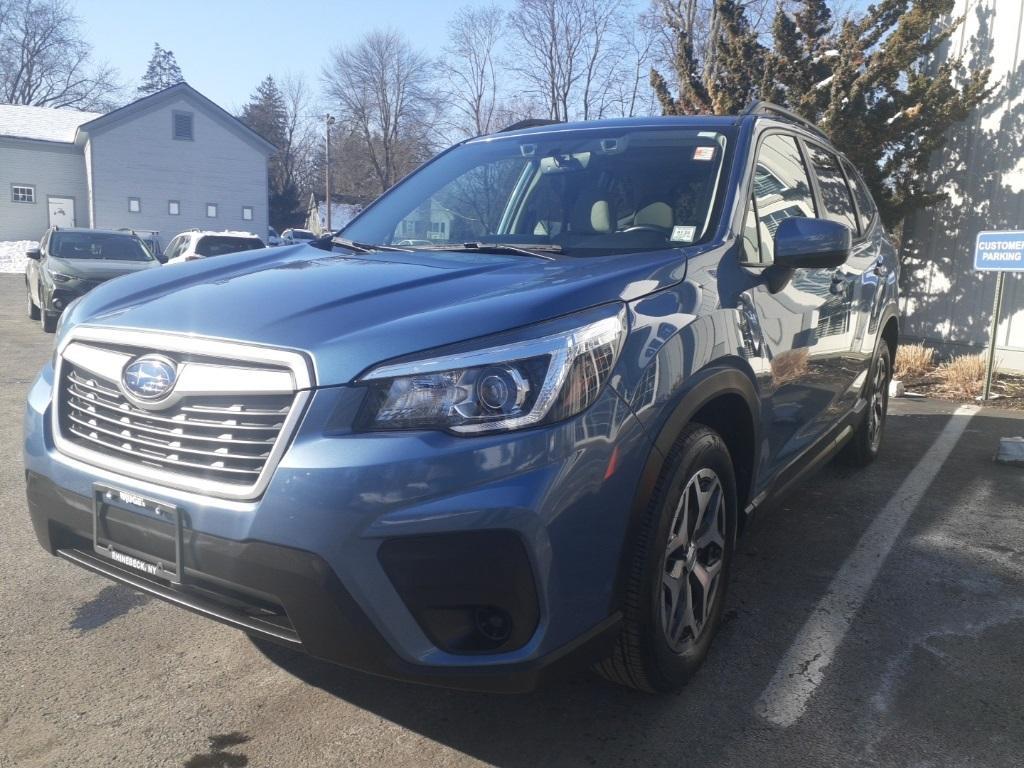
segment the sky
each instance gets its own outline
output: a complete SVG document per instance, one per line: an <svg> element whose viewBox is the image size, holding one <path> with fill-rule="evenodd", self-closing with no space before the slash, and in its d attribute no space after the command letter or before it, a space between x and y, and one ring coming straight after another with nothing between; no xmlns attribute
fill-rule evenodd
<svg viewBox="0 0 1024 768"><path fill-rule="evenodd" d="M377 27L396 27L421 49L438 55L445 41L447 20L466 0L274 0L177 0L74 0L74 5L97 60L113 65L133 90L142 76L155 42L173 51L187 82L229 111L238 112L261 79L268 74L305 73L313 86L319 86L320 71L332 47L356 41L361 35ZM511 0L499 0L499 5L511 6Z"/></svg>

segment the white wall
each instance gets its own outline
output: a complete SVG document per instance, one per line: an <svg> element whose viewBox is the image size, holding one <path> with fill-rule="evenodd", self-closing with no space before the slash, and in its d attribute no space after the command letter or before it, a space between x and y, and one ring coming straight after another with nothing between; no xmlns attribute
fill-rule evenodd
<svg viewBox="0 0 1024 768"><path fill-rule="evenodd" d="M74 198L75 204L76 225L89 226L88 200L83 156L81 150L73 145L31 140L0 138L0 240L38 240L48 227L48 196ZM16 203L12 201L11 184L28 184L35 187L35 203Z"/></svg>
<svg viewBox="0 0 1024 768"><path fill-rule="evenodd" d="M265 240L268 221L267 157L265 153L209 113L198 101L182 96L111 126L90 132L89 142L91 154L94 203L94 226L101 228L130 228L159 230L164 247L177 233L191 228L252 231ZM193 113L193 141L175 140L172 136L172 117L174 110ZM141 213L129 213L129 197L138 197L141 202ZM169 200L179 200L180 215L174 216L167 213ZM206 203L217 204L217 218L207 218ZM242 206L253 207L253 220L245 221L242 217Z"/></svg>
<svg viewBox="0 0 1024 768"><path fill-rule="evenodd" d="M1019 0L958 0L955 15L964 15L965 22L951 40L950 55L962 56L968 69L992 67L992 81L1002 81L991 102L978 109L964 125L952 129L945 148L935 160L933 184L948 194L950 199L908 219L904 233L904 256L914 257L906 263L913 267L905 278L903 336L935 343L951 353L982 351L988 343L996 277L972 271L974 243L979 230L1024 229L1024 3ZM1024 371L1024 276L1008 276L997 337L998 357L1004 369Z"/></svg>

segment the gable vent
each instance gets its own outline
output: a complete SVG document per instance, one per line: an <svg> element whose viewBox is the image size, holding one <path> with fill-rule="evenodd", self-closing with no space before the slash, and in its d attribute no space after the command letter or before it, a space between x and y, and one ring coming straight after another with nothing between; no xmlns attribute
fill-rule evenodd
<svg viewBox="0 0 1024 768"><path fill-rule="evenodd" d="M175 112L173 115L173 135L174 139L187 140L193 140L193 113Z"/></svg>

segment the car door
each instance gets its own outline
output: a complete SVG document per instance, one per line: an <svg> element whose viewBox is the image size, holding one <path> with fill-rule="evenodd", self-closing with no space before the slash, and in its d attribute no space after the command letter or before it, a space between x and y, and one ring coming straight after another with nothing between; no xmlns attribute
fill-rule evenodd
<svg viewBox="0 0 1024 768"><path fill-rule="evenodd" d="M827 421L835 422L854 406L863 383L863 374L870 359L870 353L865 357L863 342L876 292L877 277L873 271L879 256L879 244L862 235L853 194L839 156L821 143L805 140L804 144L820 199L820 215L849 227L852 234L852 249L847 261L834 272L830 289L834 297L827 320L819 324L820 342L822 349L822 365L826 366L836 386L836 400L820 416Z"/></svg>
<svg viewBox="0 0 1024 768"><path fill-rule="evenodd" d="M824 432L822 414L831 407L837 393L826 364L828 348L820 343L823 333L833 321L837 299L833 291L834 269L797 269L783 285L772 290L764 278L742 294L739 303L747 327L753 328L751 346L763 401L762 477L773 476L812 445ZM774 236L780 223L788 217L814 217L819 214L811 175L798 139L786 131L772 130L761 135L757 150L753 178L743 223L742 254L743 265L763 276L773 262Z"/></svg>
<svg viewBox="0 0 1024 768"><path fill-rule="evenodd" d="M164 261L165 263L177 256L180 251L180 248L183 241L183 236L180 235L172 239L172 240L168 245L163 254Z"/></svg>

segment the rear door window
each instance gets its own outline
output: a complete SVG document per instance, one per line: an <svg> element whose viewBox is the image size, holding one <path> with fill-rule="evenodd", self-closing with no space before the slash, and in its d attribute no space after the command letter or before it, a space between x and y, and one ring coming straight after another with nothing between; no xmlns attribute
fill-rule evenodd
<svg viewBox="0 0 1024 768"><path fill-rule="evenodd" d="M745 262L773 263L775 234L781 222L789 217L814 217L816 214L809 175L795 137L783 134L770 134L760 144L754 172L754 182L750 205L744 221L743 243Z"/></svg>
<svg viewBox="0 0 1024 768"><path fill-rule="evenodd" d="M824 216L829 219L847 225L855 235L859 232L852 196L845 179L837 156L816 145L808 144L810 159L816 175L824 208Z"/></svg>
<svg viewBox="0 0 1024 768"><path fill-rule="evenodd" d="M848 161L844 159L842 164L857 203L861 234L865 233L873 219L877 209L862 177L856 171Z"/></svg>

